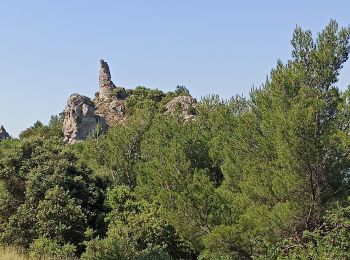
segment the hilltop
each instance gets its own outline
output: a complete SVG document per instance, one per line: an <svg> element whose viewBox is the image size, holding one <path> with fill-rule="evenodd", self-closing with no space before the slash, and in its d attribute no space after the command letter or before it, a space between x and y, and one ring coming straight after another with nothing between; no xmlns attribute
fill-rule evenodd
<svg viewBox="0 0 350 260"><path fill-rule="evenodd" d="M184 88L179 88L176 93L170 93L166 94L158 90L152 90L140 87L133 90L115 86L112 80L108 64L104 60L100 60L99 83L99 90L92 99L82 95L76 94L71 95L67 102L64 112L63 133L64 131L64 142L70 144L84 140L94 131L98 128L101 133L105 133L112 126L125 123L128 115L131 115L133 107L138 106L138 102L142 103L146 99L151 102L153 106L166 109L165 113L174 113L176 107L180 106L181 112L185 121L189 120L194 117L195 111L196 100L190 96L189 92Z"/></svg>

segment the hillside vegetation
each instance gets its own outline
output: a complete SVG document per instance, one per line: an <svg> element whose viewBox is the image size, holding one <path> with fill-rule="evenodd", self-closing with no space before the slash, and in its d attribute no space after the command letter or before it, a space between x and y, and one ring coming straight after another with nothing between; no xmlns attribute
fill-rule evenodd
<svg viewBox="0 0 350 260"><path fill-rule="evenodd" d="M243 259L350 259L350 253L350 89L340 90L336 85L340 71L349 54L350 28L338 28L336 21L332 21L315 37L309 32L296 27L292 40L292 58L285 63L278 61L265 83L258 88L251 90L249 97L236 96L225 101L214 95L203 98L191 112L194 116L184 122L181 109L167 114L164 107L173 97L190 94L185 87L178 87L174 94L140 87L130 91L130 97L126 100L127 122L111 127L105 135L97 130L85 141L69 145L64 144L62 130L63 116L54 116L48 125L37 123L23 132L18 139L0 141L0 241L3 247L22 248L33 259Z"/></svg>

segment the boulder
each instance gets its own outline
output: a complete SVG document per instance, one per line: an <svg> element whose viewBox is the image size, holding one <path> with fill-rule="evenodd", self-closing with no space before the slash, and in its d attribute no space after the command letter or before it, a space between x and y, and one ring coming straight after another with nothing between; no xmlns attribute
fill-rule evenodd
<svg viewBox="0 0 350 260"><path fill-rule="evenodd" d="M100 116L95 114L96 107L92 101L88 97L77 94L72 94L68 100L64 113L63 131L64 133L64 142L68 144L72 144L86 139L94 130L96 130L98 125L100 126L99 129L103 132L107 131L107 125L104 118Z"/></svg>
<svg viewBox="0 0 350 260"><path fill-rule="evenodd" d="M179 114L181 119L186 122L195 118L196 112L195 108L197 103L196 99L195 99L190 96L177 96L167 103L165 107L166 109L166 113L173 115Z"/></svg>

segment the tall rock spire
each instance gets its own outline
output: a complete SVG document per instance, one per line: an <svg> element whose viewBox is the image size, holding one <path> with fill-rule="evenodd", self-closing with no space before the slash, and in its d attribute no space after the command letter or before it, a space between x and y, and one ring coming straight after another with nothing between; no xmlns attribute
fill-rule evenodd
<svg viewBox="0 0 350 260"><path fill-rule="evenodd" d="M2 125L0 127L0 142L1 140L10 139L10 136Z"/></svg>
<svg viewBox="0 0 350 260"><path fill-rule="evenodd" d="M108 64L102 58L100 61L99 81L100 92L99 93L99 98L104 99L108 99L111 91L116 88L116 87L112 81L111 78L111 76Z"/></svg>

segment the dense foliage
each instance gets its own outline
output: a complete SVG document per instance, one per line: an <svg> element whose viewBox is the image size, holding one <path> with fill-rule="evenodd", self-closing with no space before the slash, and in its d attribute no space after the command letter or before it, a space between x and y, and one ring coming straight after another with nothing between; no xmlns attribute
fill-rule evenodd
<svg viewBox="0 0 350 260"><path fill-rule="evenodd" d="M350 28L339 28L335 21L331 21L314 39L311 32L296 28L292 41L292 58L285 64L279 61L264 84L260 88L252 90L248 98L237 96L225 101L214 95L202 99L195 108L196 119L185 122L178 116L164 113L164 105L176 96L190 94L184 86L178 86L175 92L166 93L141 87L127 91L127 123L112 127L104 136L94 136L82 143L67 146L62 143L62 117L53 117L47 127L39 122L22 133L19 140L7 140L0 143L0 238L2 245L27 249L33 259L45 256L50 259L304 259L350 259L350 175L350 88L342 92L336 85L340 71L350 52Z"/></svg>

